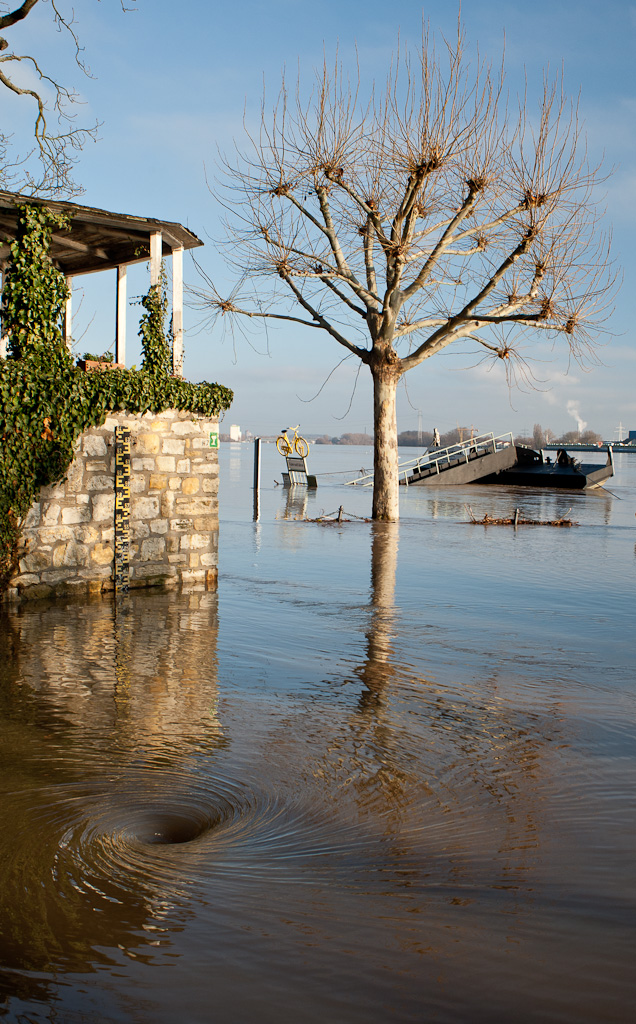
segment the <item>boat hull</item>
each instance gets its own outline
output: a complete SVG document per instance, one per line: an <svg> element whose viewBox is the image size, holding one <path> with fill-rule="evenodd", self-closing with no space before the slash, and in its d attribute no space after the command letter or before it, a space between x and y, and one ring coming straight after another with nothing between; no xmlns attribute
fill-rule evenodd
<svg viewBox="0 0 636 1024"><path fill-rule="evenodd" d="M608 448L608 459L606 465L590 464L581 464L569 456L565 450L560 450L554 462L546 462L540 453L517 446L517 461L514 466L497 473L482 478L479 482L483 484L494 484L511 486L534 487L576 490L588 489L600 486L614 474L612 452Z"/></svg>

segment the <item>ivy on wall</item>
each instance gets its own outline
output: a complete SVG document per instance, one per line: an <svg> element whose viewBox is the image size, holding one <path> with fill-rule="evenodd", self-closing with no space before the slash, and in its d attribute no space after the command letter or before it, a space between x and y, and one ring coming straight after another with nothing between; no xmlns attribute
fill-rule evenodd
<svg viewBox="0 0 636 1024"><path fill-rule="evenodd" d="M6 588L17 570L19 538L24 519L42 487L62 480L72 461L76 440L85 429L102 424L110 411L123 410L133 413L158 412L173 408L211 417L230 407L233 391L215 383L192 383L171 376L172 354L165 327L167 303L163 283L152 287L142 301L144 309L140 325L143 354L142 370L106 370L100 373L87 373L74 366L63 336L62 321L68 290L66 281L49 256L51 233L69 229L69 218L38 206L20 205L18 231L11 245L2 299L2 329L9 339L8 357L0 362L0 593Z"/></svg>

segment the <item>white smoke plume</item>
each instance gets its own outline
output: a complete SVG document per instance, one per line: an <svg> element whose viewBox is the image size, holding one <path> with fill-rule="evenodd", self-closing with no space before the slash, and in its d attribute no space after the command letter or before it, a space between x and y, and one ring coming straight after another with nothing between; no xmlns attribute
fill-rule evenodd
<svg viewBox="0 0 636 1024"><path fill-rule="evenodd" d="M581 418L579 410L579 402L572 400L568 400L566 408L569 415L570 415L576 420L578 431L581 432L585 430L587 423Z"/></svg>

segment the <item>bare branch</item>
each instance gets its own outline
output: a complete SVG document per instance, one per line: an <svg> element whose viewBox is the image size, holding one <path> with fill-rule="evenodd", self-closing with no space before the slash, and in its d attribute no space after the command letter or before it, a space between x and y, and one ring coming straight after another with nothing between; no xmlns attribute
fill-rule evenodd
<svg viewBox="0 0 636 1024"><path fill-rule="evenodd" d="M358 306L354 303L342 292L336 286L326 275L320 275L323 281L332 292L346 305L355 312L359 314L362 318L366 318L367 311Z"/></svg>
<svg viewBox="0 0 636 1024"><path fill-rule="evenodd" d="M12 12L4 15L0 15L0 30L13 25L27 17L27 16L39 0L24 0L21 6ZM4 39L0 39L0 50L6 49L8 44Z"/></svg>
<svg viewBox="0 0 636 1024"><path fill-rule="evenodd" d="M99 125L75 127L69 109L77 100L78 95L44 72L39 62L33 55L10 52L7 38L0 37L0 84L17 96L25 96L35 101L36 111L33 134L35 143L35 152L41 167L37 177L26 169L20 188L39 194L58 195L75 195L83 190L72 181L71 174L76 158L75 153L90 139L95 139ZM68 17L62 12L58 0L49 0L57 30L70 34L75 50L75 62L84 74L91 76L82 57L83 51L74 28L74 12ZM10 68L24 62L30 64L42 82L52 87L54 98L49 107L45 98L45 93L37 88L23 87L16 82ZM26 0L12 12L0 15L0 31L11 27L23 20L34 10L39 0ZM122 10L129 10L121 0Z"/></svg>
<svg viewBox="0 0 636 1024"><path fill-rule="evenodd" d="M353 344L346 338L309 302L305 298L302 293L295 285L292 279L285 277L284 279L290 288L299 304L311 315L317 326L327 331L340 344L351 352L356 355L364 361L368 358L368 351Z"/></svg>

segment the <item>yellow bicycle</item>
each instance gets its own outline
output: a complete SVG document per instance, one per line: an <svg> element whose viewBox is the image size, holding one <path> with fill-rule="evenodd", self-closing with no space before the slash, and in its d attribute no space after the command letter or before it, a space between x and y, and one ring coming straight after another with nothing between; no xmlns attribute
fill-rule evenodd
<svg viewBox="0 0 636 1024"><path fill-rule="evenodd" d="M308 444L306 440L298 434L298 426L291 428L281 428L281 434L276 441L276 445L279 453L285 457L289 457L295 451L298 456L302 458L306 457L308 453ZM287 431L293 430L293 438L288 437Z"/></svg>

